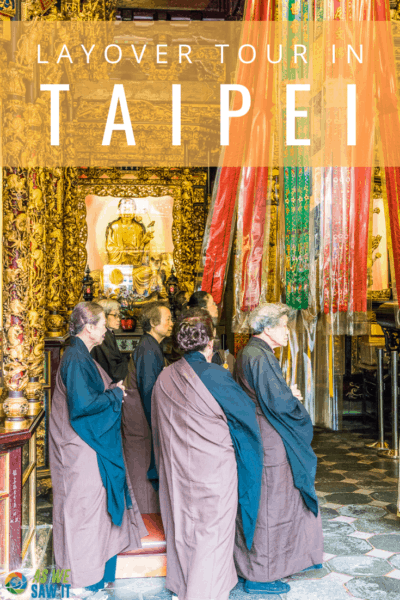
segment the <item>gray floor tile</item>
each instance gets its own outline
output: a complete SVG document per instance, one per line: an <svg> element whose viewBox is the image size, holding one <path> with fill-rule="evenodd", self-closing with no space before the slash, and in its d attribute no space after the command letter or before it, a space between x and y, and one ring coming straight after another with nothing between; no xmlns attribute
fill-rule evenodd
<svg viewBox="0 0 400 600"><path fill-rule="evenodd" d="M366 520L379 518L384 516L388 513L384 509L380 507L368 506L353 504L348 505L338 509L341 515L346 516L358 518L362 518Z"/></svg>
<svg viewBox="0 0 400 600"><path fill-rule="evenodd" d="M349 555L347 556L342 556L334 558L329 561L330 568L334 571L353 576L380 576L385 575L394 569L392 569L388 562L382 559L369 556L359 556Z"/></svg>
<svg viewBox="0 0 400 600"><path fill-rule="evenodd" d="M115 589L129 588L139 593L147 593L150 591L156 593L165 589L165 577L150 577L148 578L143 578L121 579L117 580L114 585Z"/></svg>
<svg viewBox="0 0 400 600"><path fill-rule="evenodd" d="M371 497L367 495L354 493L347 493L338 493L332 494L325 496L325 501L329 503L348 505L355 503L360 505L363 504L367 504L372 501Z"/></svg>
<svg viewBox="0 0 400 600"><path fill-rule="evenodd" d="M394 555L388 559L389 563L395 568L399 570L400 570L400 554L396 554Z"/></svg>
<svg viewBox="0 0 400 600"><path fill-rule="evenodd" d="M354 461L354 457L347 457L348 460L341 459L340 461L333 458L331 462L335 462L335 466L331 465L333 466L329 467L333 470L344 470L346 471L351 470L355 470L359 472L365 472L370 470L373 466L369 464L362 463Z"/></svg>
<svg viewBox="0 0 400 600"><path fill-rule="evenodd" d="M143 583L148 578L130 580L131 584L122 586L118 585L112 589L106 591L110 591L114 600L130 600L131 598L134 600L171 600L172 596L171 592L165 588L165 583L163 583L161 587L157 588L151 586L147 587ZM119 580L117 583L125 580Z"/></svg>
<svg viewBox="0 0 400 600"><path fill-rule="evenodd" d="M107 591L109 594L110 600L143 600L142 594L133 590L129 590L128 588L120 588L122 589L108 590Z"/></svg>
<svg viewBox="0 0 400 600"><path fill-rule="evenodd" d="M323 528L324 536L329 535L339 535L345 537L355 532L356 528L352 525L341 522L328 520L323 520Z"/></svg>
<svg viewBox="0 0 400 600"><path fill-rule="evenodd" d="M365 540L352 537L328 534L324 536L324 552L330 554L337 556L352 556L365 554L374 548Z"/></svg>
<svg viewBox="0 0 400 600"><path fill-rule="evenodd" d="M340 515L339 514L335 509L325 507L321 507L320 509L321 517L324 518L334 518Z"/></svg>
<svg viewBox="0 0 400 600"><path fill-rule="evenodd" d="M352 524L360 531L374 533L387 533L400 532L400 519L397 521L389 520L381 518L375 519L366 519L360 518Z"/></svg>
<svg viewBox="0 0 400 600"><path fill-rule="evenodd" d="M142 593L141 595L143 599L148 600L171 600L172 596L172 593L168 590L164 589L164 590L156 594L148 592L149 593Z"/></svg>
<svg viewBox="0 0 400 600"><path fill-rule="evenodd" d="M295 574L285 579L287 583L291 584L291 582L295 580L316 579L320 579L324 577L331 572L328 566L324 565L322 569L314 570Z"/></svg>
<svg viewBox="0 0 400 600"><path fill-rule="evenodd" d="M320 498L320 508L325 539L325 552L336 556L324 565L323 569L294 575L286 579L291 587L290 593L279 596L249 595L244 592L243 583L239 583L230 594L230 600L351 600L354 596L363 600L400 600L400 580L382 576L394 569L400 569L400 519L392 520L384 518L391 513L396 513L397 486L394 481L383 481L387 477L396 478L399 466L387 460L377 458L376 451L363 448L366 437L350 432L326 433L316 428L313 446L317 454L326 455L318 461L316 490L327 494L324 498ZM109 600L171 600L171 592L165 589L165 578L119 579L113 589L106 590ZM51 523L51 503L41 500L38 505L38 524ZM375 557L365 556L373 547L398 553L386 561ZM349 537L355 530L377 534L366 540ZM340 515L357 519L350 524L330 520ZM386 509L367 505L373 500L389 502ZM45 561L47 566L54 562L50 546L47 550ZM342 504L337 510L323 506L327 502ZM371 495L355 494L356 489L371 490ZM353 578L344 584L340 579L343 574ZM354 479L357 483L352 484L342 483L344 479ZM360 453L362 457L348 456L352 453ZM381 474L370 469L385 469ZM332 473L336 470L343 470L346 474ZM371 459L371 464L359 463ZM349 448L336 448L345 444Z"/></svg>
<svg viewBox="0 0 400 600"><path fill-rule="evenodd" d="M391 504L389 504L385 507L388 512L392 514L397 515L397 504L393 503Z"/></svg>
<svg viewBox="0 0 400 600"><path fill-rule="evenodd" d="M369 538L369 541L375 548L392 552L400 552L400 534L382 534Z"/></svg>
<svg viewBox="0 0 400 600"><path fill-rule="evenodd" d="M369 577L365 578L361 578L353 579L346 584L346 586L353 595L364 600L398 600L400 597L400 581L392 578L384 577Z"/></svg>
<svg viewBox="0 0 400 600"><path fill-rule="evenodd" d="M290 600L351 600L351 597L345 589L342 583L331 579L327 578L324 578L320 580L310 580L294 581L290 582L291 590L287 595L281 597ZM267 600L268 596L263 599Z"/></svg>
<svg viewBox="0 0 400 600"><path fill-rule="evenodd" d="M377 480L375 481L369 478L370 479L358 479L359 489L370 489L374 492L382 491L389 492L393 490L393 483L382 480Z"/></svg>
<svg viewBox="0 0 400 600"><path fill-rule="evenodd" d="M335 482L316 482L316 490L328 493L347 492L353 492L357 489L359 489L359 486L354 484L340 482L339 480Z"/></svg>
<svg viewBox="0 0 400 600"><path fill-rule="evenodd" d="M328 471L324 471L322 474L321 472L317 470L317 473L316 480L320 485L320 483L341 482L344 478L345 480L345 476L338 473L331 473Z"/></svg>

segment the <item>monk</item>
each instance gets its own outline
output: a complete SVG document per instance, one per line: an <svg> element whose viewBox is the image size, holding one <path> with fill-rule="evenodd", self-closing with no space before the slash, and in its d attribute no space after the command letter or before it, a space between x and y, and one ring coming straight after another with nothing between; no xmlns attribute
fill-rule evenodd
<svg viewBox="0 0 400 600"><path fill-rule="evenodd" d="M74 308L70 320L71 343L63 355L57 375L49 427L49 451L54 503L53 510L53 536L55 560L58 569L71 569L69 583L75 588L74 595L81 598L86 596L88 592L96 592L115 580L117 553L141 548L141 538L147 535L125 468L121 435L121 412L124 389L121 381L112 385L111 379L89 354L94 346L102 343L106 332L106 319L102 307L93 302L82 302Z"/></svg>
<svg viewBox="0 0 400 600"><path fill-rule="evenodd" d="M226 369L212 363L214 328L210 315L205 311L188 311L176 325L176 343L184 354L182 358L162 371L154 387L152 401L152 417L155 455L159 475L161 514L164 526L167 546L167 569L166 586L181 600L228 600L230 591L238 581L233 558L236 513L239 505L246 547L251 548L257 515L261 485L262 463L262 445L255 413L255 406Z"/></svg>
<svg viewBox="0 0 400 600"><path fill-rule="evenodd" d="M141 320L141 325L144 333L134 351L128 365L128 373L124 382L126 389L126 395L123 406L122 427L123 441L128 471L141 514L160 513L158 495L158 479L152 447L151 429L152 425L151 412L151 396L155 382L166 364L161 346L161 342L172 333L173 324L170 310L161 302L155 302L143 309Z"/></svg>
<svg viewBox="0 0 400 600"><path fill-rule="evenodd" d="M94 359L107 373L114 383L125 380L128 370L128 362L129 356L123 355L118 346L114 331L120 329L120 305L117 300L109 299L101 299L96 302L103 308L106 318L106 333L102 344L96 346L91 350L91 355Z"/></svg>
<svg viewBox="0 0 400 600"><path fill-rule="evenodd" d="M213 296L209 293L204 291L198 291L193 293L189 299L187 306L189 308L203 308L209 313L213 321L214 326L216 327L218 323L218 307L214 300ZM228 352L225 348L221 348L221 340L216 338L214 340L214 350L212 360L214 364L222 365L232 373L234 372L235 359L233 355Z"/></svg>
<svg viewBox="0 0 400 600"><path fill-rule="evenodd" d="M249 322L254 334L244 349L237 356L235 378L255 404L264 447L264 463L261 498L253 546L250 551L247 547L242 518L238 515L235 545L235 561L238 574L245 579L245 592L257 594L279 594L288 592L291 586L279 580L300 571L322 568L323 544L322 528L315 488L315 478L317 459L311 447L313 429L310 417L300 400L301 394L296 385L289 389L272 349L288 345L288 317L292 310L281 304L262 304L251 313Z"/></svg>

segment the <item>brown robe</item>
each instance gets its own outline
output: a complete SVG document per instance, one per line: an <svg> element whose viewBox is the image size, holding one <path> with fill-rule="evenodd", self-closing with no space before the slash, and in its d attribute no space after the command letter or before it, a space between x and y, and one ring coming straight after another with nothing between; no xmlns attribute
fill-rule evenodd
<svg viewBox="0 0 400 600"><path fill-rule="evenodd" d="M227 363L229 372L232 374L234 373L235 363L236 361L234 357L231 353L229 353L227 359ZM213 362L217 364L221 364L223 366L225 362L225 354L224 350L220 349L214 354L218 354L219 358L219 361L215 360L213 356Z"/></svg>
<svg viewBox="0 0 400 600"><path fill-rule="evenodd" d="M152 416L154 447L160 482L160 501L167 546L167 568L166 587L178 596L179 600L228 600L230 590L238 583L233 560L236 515L238 503L236 458L226 417L220 406L185 360L181 359L162 371L153 389L152 404Z"/></svg>
<svg viewBox="0 0 400 600"><path fill-rule="evenodd" d="M56 379L56 385L52 400L49 431L49 447L51 474L53 489L53 537L55 560L58 569L71 569L69 581L73 588L90 586L97 583L103 578L106 561L121 552L141 548L141 538L147 536L147 531L142 520L128 476L127 479L133 507L124 512L123 521L120 527L113 524L107 509L107 496L99 470L96 452L78 436L70 424L66 393L59 369ZM106 389L116 387L104 370L96 363Z"/></svg>
<svg viewBox="0 0 400 600"><path fill-rule="evenodd" d="M235 378L256 405L256 412L264 447L264 465L259 512L252 549L248 551L244 538L241 523L240 514L238 514L234 556L237 571L239 575L249 581L264 582L274 581L301 571L306 568L323 562L323 538L320 512L317 517L306 507L298 489L294 487L292 472L281 437L265 417L258 402L255 392L249 385L242 370L240 360L236 360Z"/></svg>
<svg viewBox="0 0 400 600"><path fill-rule="evenodd" d="M123 403L122 418L123 446L130 478L138 506L141 514L160 513L160 508L158 494L147 477L147 473L151 460L151 451L152 435L145 414L137 383L136 370L132 357L128 364L128 373L124 383L126 390L126 396Z"/></svg>

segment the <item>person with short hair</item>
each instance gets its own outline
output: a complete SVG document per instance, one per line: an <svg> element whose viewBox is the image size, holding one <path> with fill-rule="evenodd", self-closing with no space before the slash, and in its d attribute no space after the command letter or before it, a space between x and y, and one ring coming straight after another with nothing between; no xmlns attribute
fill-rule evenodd
<svg viewBox="0 0 400 600"><path fill-rule="evenodd" d="M217 326L218 322L218 307L210 293L203 291L200 291L193 293L188 302L188 308L202 308L208 311L208 312L212 318L214 325ZM213 363L226 367L232 374L234 370L235 360L233 355L221 347L221 343L219 339L214 339L214 350L212 360Z"/></svg>
<svg viewBox="0 0 400 600"><path fill-rule="evenodd" d="M141 548L141 538L147 535L125 468L121 435L121 413L124 389L121 381L113 384L110 378L91 356L90 352L94 346L102 343L106 330L106 321L103 308L94 302L81 302L74 309L70 318L71 343L64 352L57 374L49 426L49 450L53 495L53 539L56 568L71 570L69 582L73 588L86 588L91 592L96 592L115 579L117 555L121 552ZM77 597L88 594L83 590L75 590Z"/></svg>
<svg viewBox="0 0 400 600"><path fill-rule="evenodd" d="M255 404L264 447L263 483L259 511L252 549L247 548L242 520L238 514L235 548L235 561L238 574L245 579L245 591L254 594L281 594L289 591L291 587L280 579L301 571L321 568L323 557L323 540L321 520L315 488L315 479L317 459L311 447L313 428L310 416L301 402L302 398L296 384L290 388L285 382L279 363L274 354L273 349L287 345L289 337L288 321L293 312L287 305L278 303L259 305L250 315L249 321L253 334L245 348L238 353L235 375L237 381Z"/></svg>
<svg viewBox="0 0 400 600"><path fill-rule="evenodd" d="M202 308L206 309L209 313L212 319L215 326L217 325L218 321L218 307L210 293L203 291L197 291L192 294L187 304L187 309L194 308Z"/></svg>
<svg viewBox="0 0 400 600"><path fill-rule="evenodd" d="M175 328L176 342L184 356L161 372L154 387L152 399L152 417L155 454L159 476L161 514L164 526L167 546L167 566L166 587L178 596L179 600L198 598L205 600L228 600L230 591L238 581L233 559L235 524L238 506L243 520L246 543L251 548L257 514L261 484L262 462L262 445L255 413L255 406L225 368L211 363L213 348L214 327L210 314L203 309L195 309L182 315Z"/></svg>
<svg viewBox="0 0 400 600"><path fill-rule="evenodd" d="M125 356L121 353L116 340L114 331L120 329L120 305L117 300L109 299L101 299L96 302L103 308L106 318L106 333L102 344L94 347L91 352L91 356L96 360L111 378L114 383L125 379L128 371L128 365L129 355Z"/></svg>
<svg viewBox="0 0 400 600"><path fill-rule="evenodd" d="M154 385L165 364L161 342L172 333L173 324L170 311L163 302L153 302L143 309L141 317L141 323L143 334L133 353L128 365L128 373L124 382L126 389L126 396L123 407L122 426L123 440L128 470L139 507L142 514L159 513L158 490L158 478L152 448L151 429L152 425L151 410L151 397Z"/></svg>

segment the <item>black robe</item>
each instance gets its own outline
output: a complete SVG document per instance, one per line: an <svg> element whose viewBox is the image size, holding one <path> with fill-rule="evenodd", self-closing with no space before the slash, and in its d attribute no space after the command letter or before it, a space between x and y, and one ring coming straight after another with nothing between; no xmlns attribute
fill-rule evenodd
<svg viewBox="0 0 400 600"><path fill-rule="evenodd" d="M128 371L128 362L129 356L124 356L119 349L115 335L111 329L107 329L103 344L94 347L91 351L91 355L100 365L112 379L113 383L116 383L125 379Z"/></svg>
<svg viewBox="0 0 400 600"><path fill-rule="evenodd" d="M280 366L270 347L258 337L253 337L244 349L239 352L236 363L235 377L249 397L254 402L264 448L263 472L260 505L252 549L248 550L244 533L244 524L238 513L234 555L238 575L249 581L272 582L323 562L323 541L322 526L314 484L317 459L311 447L313 429L310 417L302 404L293 394L283 378Z"/></svg>
<svg viewBox="0 0 400 600"><path fill-rule="evenodd" d="M151 436L151 397L155 383L165 364L164 356L160 345L154 337L146 332L141 338L133 353L128 365L128 373L124 382L127 394L124 400L122 422L123 439L128 469L137 501L142 514L159 512L158 497L156 493L158 489L158 477L155 462Z"/></svg>
<svg viewBox="0 0 400 600"><path fill-rule="evenodd" d="M272 350L266 342L257 337L253 336L240 354L241 368L251 389L255 392L262 411L269 422L282 438L291 468L295 487L299 490L307 507L314 515L318 515L318 501L315 490L315 479L317 463L317 458L311 447L313 435L313 428L310 416L304 406L293 394L283 377L279 363Z"/></svg>

